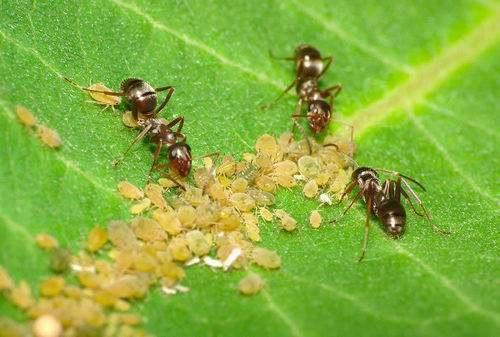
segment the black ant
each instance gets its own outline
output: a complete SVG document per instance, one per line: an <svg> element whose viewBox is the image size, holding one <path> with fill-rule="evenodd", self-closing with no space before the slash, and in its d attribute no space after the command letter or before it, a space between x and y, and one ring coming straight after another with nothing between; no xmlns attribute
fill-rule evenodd
<svg viewBox="0 0 500 337"><path fill-rule="evenodd" d="M166 146L168 151L168 156L172 167L181 177L185 177L189 174L192 163L191 150L188 144L186 144L186 136L181 133L184 122L184 117L180 116L169 122L161 118L157 118L158 113L165 107L175 90L173 86L167 86L158 88L154 88L148 83L140 79L130 78L122 82L121 87L121 92L104 91L85 88L80 86L66 77L65 80L83 90L90 92L102 93L108 95L126 97L131 106L132 115L135 120L142 130L132 142L124 153L121 158L113 162L114 166L118 165L125 157L134 144L146 136L149 136L151 142L156 144L153 162L149 171L148 176L150 176L153 169L157 167L157 163L162 146ZM157 92L166 91L168 91L166 96L162 103L157 107ZM171 130L178 124L176 131ZM182 186L171 178L178 186Z"/></svg>
<svg viewBox="0 0 500 337"><path fill-rule="evenodd" d="M297 94L299 98L293 115L294 125L300 128L303 134L305 133L302 127L298 124L297 119L303 117L307 118L312 131L317 134L324 130L331 118L332 114L333 100L342 90L341 84L334 85L323 90L319 89L319 80L329 68L333 60L333 56L322 57L319 51L311 45L301 44L295 50L295 55L291 57L280 58L282 59L295 62L296 68L296 77L292 83L270 104L263 108L269 108L278 101L295 85ZM302 106L304 103L308 104L306 115L302 114ZM280 59L276 57L271 54L271 58ZM352 126L348 125L351 129L351 139L352 137ZM329 102L325 101L329 97Z"/></svg>
<svg viewBox="0 0 500 337"><path fill-rule="evenodd" d="M435 225L431 220L429 213L416 193L411 187L408 181L413 182L424 191L427 191L422 184L410 177L397 172L384 169L374 169L366 167L358 167L352 174L350 182L341 196L340 201L347 195L352 192L355 187L359 186L359 191L352 200L348 208L343 211L342 216L344 216L354 203L362 197L366 203L366 217L364 239L362 249L358 261L362 260L365 254L367 246L371 213L375 214L383 224L384 231L394 238L399 238L404 234L406 221L406 213L401 201L401 195L408 201L414 213L426 219L432 226L435 231L444 234L448 233ZM395 175L397 179L387 179L381 186L378 176L377 170ZM413 197L414 201L421 207L423 213L418 212L415 207L410 196Z"/></svg>

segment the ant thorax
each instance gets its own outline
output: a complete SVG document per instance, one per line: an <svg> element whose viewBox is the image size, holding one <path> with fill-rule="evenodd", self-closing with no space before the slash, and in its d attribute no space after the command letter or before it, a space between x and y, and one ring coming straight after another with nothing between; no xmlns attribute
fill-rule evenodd
<svg viewBox="0 0 500 337"><path fill-rule="evenodd" d="M362 170L362 171L358 173L357 178L358 186L360 186L360 188L365 188L369 186L367 185L372 185L369 187L375 187L376 191L376 192L380 192L382 189L382 185L381 187L377 174L372 170L368 169L366 170Z"/></svg>
<svg viewBox="0 0 500 337"><path fill-rule="evenodd" d="M317 80L314 78L306 78L308 79L303 79L297 83L297 93L301 99L302 98L305 101L309 101L317 99L319 99L315 97L317 97L321 98L321 96L318 86Z"/></svg>

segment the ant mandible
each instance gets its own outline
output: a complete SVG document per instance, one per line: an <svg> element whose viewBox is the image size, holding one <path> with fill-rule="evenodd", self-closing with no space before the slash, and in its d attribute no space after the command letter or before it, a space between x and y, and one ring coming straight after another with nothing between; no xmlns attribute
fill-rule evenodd
<svg viewBox="0 0 500 337"><path fill-rule="evenodd" d="M406 219L406 213L401 201L401 195L408 201L414 213L426 219L432 226L435 231L444 234L448 233L435 225L432 221L429 213L416 193L411 187L408 181L413 182L424 191L426 191L423 185L413 178L394 171L383 169L376 169L365 167L358 167L352 174L351 181L347 186L341 197L339 202L341 202L345 196L352 192L355 187L359 186L359 191L352 200L348 207L343 211L342 216L344 216L354 203L362 197L366 203L366 216L364 238L361 252L358 261L361 261L364 257L367 246L371 215L375 214L378 219L382 222L385 232L394 238L399 238L404 234ZM381 186L378 176L377 170L391 174L397 177L396 179L387 179ZM417 211L412 201L411 196L424 212L422 213Z"/></svg>
<svg viewBox="0 0 500 337"><path fill-rule="evenodd" d="M151 142L156 144L153 162L149 171L148 176L150 176L152 171L156 167L162 146L166 146L168 151L168 157L173 168L181 177L185 177L189 174L192 163L191 150L188 144L186 144L186 136L181 133L184 122L184 117L180 116L167 123L163 118L157 118L158 113L164 108L170 99L176 89L171 86L160 87L155 89L150 84L143 80L134 78L127 79L121 83L121 92L104 91L81 87L72 80L65 78L65 80L83 90L90 92L102 93L108 95L126 97L131 106L132 116L142 130L131 143L124 153L121 158L113 162L114 166L118 165L125 157L134 145L146 136L149 136ZM168 91L166 96L162 103L157 107L157 92L166 91ZM177 130L172 130L177 124ZM182 186L171 178L177 185Z"/></svg>
<svg viewBox="0 0 500 337"><path fill-rule="evenodd" d="M296 92L299 98L294 113L292 117L294 121L293 127L298 126L304 135L305 132L296 119L303 117L307 118L310 127L313 133L317 134L324 130L328 124L332 116L333 99L342 91L342 86L339 84L329 87L324 90L320 90L319 85L319 80L329 68L333 60L333 56L322 57L319 51L311 45L306 44L302 44L295 49L295 53L293 57L280 58L282 59L295 62L296 68L296 77L290 85L270 104L264 107L269 108L282 98L295 84ZM308 106L306 115L302 114L302 106L305 102ZM352 126L348 125L351 129L351 140L353 131ZM276 57L271 54L271 58L280 59ZM329 97L329 102L325 101Z"/></svg>

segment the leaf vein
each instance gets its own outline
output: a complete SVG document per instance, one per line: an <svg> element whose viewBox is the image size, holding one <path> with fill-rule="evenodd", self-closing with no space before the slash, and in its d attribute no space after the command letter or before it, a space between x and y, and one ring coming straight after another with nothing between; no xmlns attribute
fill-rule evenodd
<svg viewBox="0 0 500 337"><path fill-rule="evenodd" d="M441 154L444 160L450 165L452 169L466 181L476 193L498 204L499 200L483 190L472 178L465 173L462 169L452 158L447 150L440 144L436 138L429 133L415 115L411 112L407 114L409 118L420 132Z"/></svg>
<svg viewBox="0 0 500 337"><path fill-rule="evenodd" d="M263 296L266 300L269 308L272 312L278 316L290 330L292 336L297 337L301 337L305 336L303 335L298 327L290 317L276 304L271 296L266 290L262 291Z"/></svg>
<svg viewBox="0 0 500 337"><path fill-rule="evenodd" d="M196 48L215 58L222 64L236 69L244 73L253 77L262 82L275 87L281 90L286 86L283 83L275 81L271 79L263 73L257 72L247 67L228 58L211 47L191 37L185 33L181 32L158 21L138 7L134 5L117 0L110 0L122 9L126 9L141 17L149 23L153 27L159 30L164 31L187 44Z"/></svg>

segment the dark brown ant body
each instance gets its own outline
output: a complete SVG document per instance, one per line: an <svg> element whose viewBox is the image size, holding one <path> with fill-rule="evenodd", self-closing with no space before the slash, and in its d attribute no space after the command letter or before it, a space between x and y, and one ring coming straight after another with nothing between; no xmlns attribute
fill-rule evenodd
<svg viewBox="0 0 500 337"><path fill-rule="evenodd" d="M295 56L283 58L283 59L296 62L296 77L292 83L286 88L270 106L275 103L280 99L294 86L296 87L296 92L299 98L294 114L292 116L294 119L294 126L302 127L297 122L297 118L306 117L312 131L316 134L324 130L328 124L332 116L333 99L340 93L343 87L339 84L329 87L324 90L320 90L319 85L319 80L329 68L333 60L332 56L322 57L318 49L306 44L301 44L295 50ZM302 113L302 104L307 103L307 112L304 116ZM329 101L325 100L329 97Z"/></svg>
<svg viewBox="0 0 500 337"><path fill-rule="evenodd" d="M352 200L349 206L342 214L343 217L356 201L362 197L366 203L366 215L364 239L359 261L363 259L366 251L371 215L374 214L382 223L385 232L394 238L399 238L404 234L406 222L406 213L401 201L401 195L408 201L415 214L425 217L435 230L441 233L446 233L433 224L429 214L418 196L411 187L407 180L413 182L425 191L424 186L414 179L396 172L383 169L374 169L366 167L358 167L352 174L351 181L347 186L341 197L341 201L347 195L352 192L355 187L359 186L359 191ZM395 175L397 179L387 179L381 186L378 176L377 170L389 173ZM410 197L410 195L421 208L424 214L417 211Z"/></svg>
<svg viewBox="0 0 500 337"><path fill-rule="evenodd" d="M167 147L168 157L173 168L181 177L185 177L189 174L192 163L191 150L188 144L186 144L186 136L181 133L184 122L184 118L180 116L169 122L156 116L165 107L174 92L174 87L170 86L161 87L155 89L148 83L140 79L132 78L124 80L121 85L121 92L101 91L82 87L72 81L72 80L65 78L70 83L85 91L101 93L112 96L119 96L126 97L130 105L133 117L142 130L132 142L119 160L114 161L114 165L119 164L125 157L132 147L136 143L146 136L156 145L153 162L149 171L149 176L157 164L161 149L163 146ZM157 92L168 91L166 96L162 103L157 107ZM177 124L177 130L172 130Z"/></svg>

